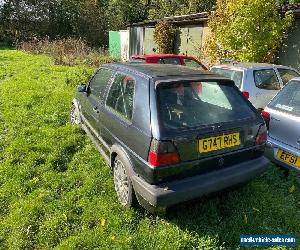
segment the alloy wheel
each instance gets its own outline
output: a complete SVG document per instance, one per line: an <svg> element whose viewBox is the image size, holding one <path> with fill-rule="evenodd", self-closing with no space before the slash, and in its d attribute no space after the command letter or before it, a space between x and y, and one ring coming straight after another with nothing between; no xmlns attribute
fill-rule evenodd
<svg viewBox="0 0 300 250"><path fill-rule="evenodd" d="M130 185L129 180L127 176L125 168L122 162L118 159L115 160L114 169L114 183L116 192L119 200L124 207L130 203Z"/></svg>

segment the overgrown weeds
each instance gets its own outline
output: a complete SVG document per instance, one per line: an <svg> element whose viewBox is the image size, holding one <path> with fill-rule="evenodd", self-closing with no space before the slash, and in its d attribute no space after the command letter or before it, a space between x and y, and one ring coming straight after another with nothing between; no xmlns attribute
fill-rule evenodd
<svg viewBox="0 0 300 250"><path fill-rule="evenodd" d="M17 49L37 54L45 54L50 55L53 59L55 64L71 66L78 65L98 66L102 64L107 63L114 61L109 55L107 51L103 49L94 49L88 46L86 42L82 39L76 39L70 38L54 40L50 40L47 38L42 39L33 39L29 41L22 42L17 45Z"/></svg>

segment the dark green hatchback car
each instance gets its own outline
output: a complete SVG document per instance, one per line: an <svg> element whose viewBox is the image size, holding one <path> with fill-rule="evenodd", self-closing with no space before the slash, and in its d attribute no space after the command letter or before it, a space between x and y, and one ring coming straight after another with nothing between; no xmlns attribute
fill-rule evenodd
<svg viewBox="0 0 300 250"><path fill-rule="evenodd" d="M189 200L247 182L264 171L268 165L268 160L263 156L267 135L267 130L263 119L249 101L244 98L242 94L231 80L214 74L182 66L147 64L108 64L99 68L88 84L79 86L78 91L73 101L71 116L71 122L80 125L92 139L101 153L113 170L114 186L122 206L130 207L136 198L145 207L165 208L175 204Z"/></svg>

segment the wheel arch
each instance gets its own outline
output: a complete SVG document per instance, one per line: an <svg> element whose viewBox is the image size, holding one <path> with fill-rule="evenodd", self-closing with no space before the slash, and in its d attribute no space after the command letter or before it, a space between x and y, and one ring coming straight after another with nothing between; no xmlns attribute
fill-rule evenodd
<svg viewBox="0 0 300 250"><path fill-rule="evenodd" d="M122 146L118 144L114 144L111 148L110 159L110 165L113 170L114 166L114 162L117 156L119 156L122 160L126 161L124 162L125 164L126 170L127 170L129 175L132 176L133 172L133 164L131 158L128 153Z"/></svg>

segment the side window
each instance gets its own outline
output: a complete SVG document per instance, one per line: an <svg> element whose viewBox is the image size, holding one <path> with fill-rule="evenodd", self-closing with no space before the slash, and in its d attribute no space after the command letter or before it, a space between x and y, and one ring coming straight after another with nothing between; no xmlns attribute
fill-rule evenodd
<svg viewBox="0 0 300 250"><path fill-rule="evenodd" d="M161 58L159 61L160 64L169 64L180 65L181 63L179 59L177 58Z"/></svg>
<svg viewBox="0 0 300 250"><path fill-rule="evenodd" d="M102 68L100 68L96 73L91 80L89 84L89 86L91 93L92 94L100 98L102 98L105 91L105 89L108 84L114 73L114 71L108 69Z"/></svg>
<svg viewBox="0 0 300 250"><path fill-rule="evenodd" d="M295 71L290 69L278 68L278 71L282 80L283 84L286 85L286 83L290 80L295 77L299 77L299 74Z"/></svg>
<svg viewBox="0 0 300 250"><path fill-rule="evenodd" d="M265 69L263 70L255 70L254 73L254 77L255 85L259 88L269 90L278 90L280 89L280 85L277 78L275 71L272 69Z"/></svg>
<svg viewBox="0 0 300 250"><path fill-rule="evenodd" d="M120 74L118 73L115 78L114 82L113 82L111 87L107 98L106 105L117 111L120 114L129 120L133 119L132 118L133 108L133 104L135 85L135 80L133 77L126 75Z"/></svg>

